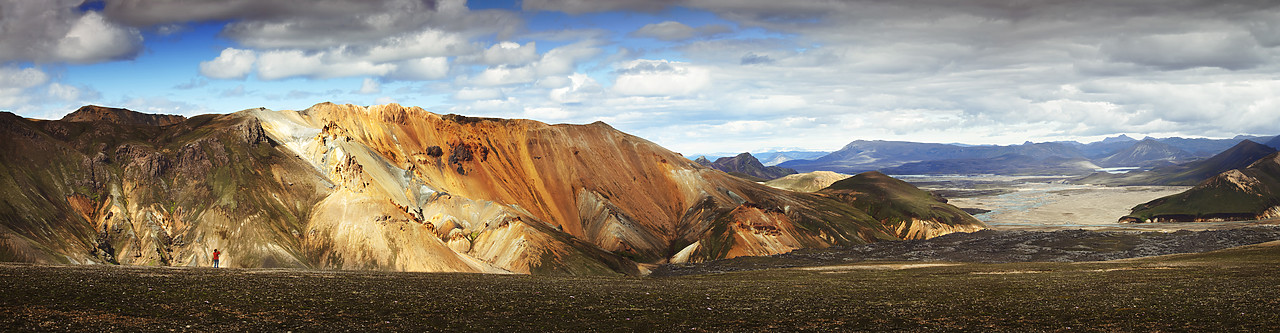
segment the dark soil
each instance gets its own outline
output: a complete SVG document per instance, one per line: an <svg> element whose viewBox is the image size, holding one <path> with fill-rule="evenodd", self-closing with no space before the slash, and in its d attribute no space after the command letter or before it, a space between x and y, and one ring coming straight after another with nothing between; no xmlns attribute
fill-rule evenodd
<svg viewBox="0 0 1280 333"><path fill-rule="evenodd" d="M577 332L676 331L754 332L767 331L995 331L1016 332L1075 331L1269 331L1280 325L1280 264L1280 242L1214 252L1107 262L1055 263L955 264L951 266L887 269L892 263L866 262L848 267L827 267L817 270L779 269L661 278L631 278L276 270L0 264L0 330L7 331L545 331ZM1213 242L1232 234L1200 234L1200 241Z"/></svg>
<svg viewBox="0 0 1280 333"><path fill-rule="evenodd" d="M790 253L763 257L748 257L718 260L705 263L665 265L654 271L653 276L672 276L719 273L735 271L808 266L838 265L870 260L974 262L980 263L1101 261L1184 253L1197 253L1266 242L1280 239L1280 226L1262 226L1227 230L1154 232L1063 230L1059 231L1006 231L986 230L970 233L954 233L926 240L896 241L880 242L856 246L797 250Z"/></svg>

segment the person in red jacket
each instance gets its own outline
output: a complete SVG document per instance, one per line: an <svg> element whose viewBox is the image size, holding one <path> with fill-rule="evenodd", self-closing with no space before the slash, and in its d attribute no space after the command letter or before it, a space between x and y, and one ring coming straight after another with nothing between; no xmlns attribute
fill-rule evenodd
<svg viewBox="0 0 1280 333"><path fill-rule="evenodd" d="M213 267L218 268L219 266L219 258L221 253L218 249L214 249L212 255L212 259Z"/></svg>

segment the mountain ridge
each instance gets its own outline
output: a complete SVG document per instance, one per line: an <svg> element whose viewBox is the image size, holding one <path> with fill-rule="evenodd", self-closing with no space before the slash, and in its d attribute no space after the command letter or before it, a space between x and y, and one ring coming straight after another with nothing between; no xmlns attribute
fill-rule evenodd
<svg viewBox="0 0 1280 333"><path fill-rule="evenodd" d="M1229 170L1247 167L1254 162L1276 152L1276 149L1248 140L1244 140L1231 148L1207 159L1180 164L1160 167L1145 171L1132 171L1120 174L1101 172L1073 181L1079 183L1118 186L1153 185L1195 185L1209 178Z"/></svg>
<svg viewBox="0 0 1280 333"><path fill-rule="evenodd" d="M691 262L896 239L899 233L859 209L828 197L773 189L705 167L646 140L618 131L607 124L551 125L530 120L438 115L419 108L391 104L366 107L320 103L301 111L250 109L226 115L200 115L172 124L99 121L36 121L9 114L0 115L0 161L8 172L0 175L0 185L24 190L0 195L0 199L0 261L180 266L207 265L212 248L222 249L224 266L582 275L644 273L643 263Z"/></svg>

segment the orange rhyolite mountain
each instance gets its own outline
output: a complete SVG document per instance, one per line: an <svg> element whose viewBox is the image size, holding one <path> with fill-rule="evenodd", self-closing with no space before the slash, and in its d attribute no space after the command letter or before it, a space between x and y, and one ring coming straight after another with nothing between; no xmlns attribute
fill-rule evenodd
<svg viewBox="0 0 1280 333"><path fill-rule="evenodd" d="M0 176L0 186L13 190L0 196L0 260L59 263L113 263L148 265L207 265L212 248L222 249L224 267L280 267L555 274L642 274L647 264L775 254L797 249L898 239L900 232L848 204L824 196L774 189L698 165L680 155L599 122L586 125L551 125L529 120L477 118L437 114L393 104L367 107L322 103L301 111L248 110L226 115L206 115L190 118L148 115L125 110L88 106L58 121L29 120L9 114L0 115L0 165L9 172Z"/></svg>

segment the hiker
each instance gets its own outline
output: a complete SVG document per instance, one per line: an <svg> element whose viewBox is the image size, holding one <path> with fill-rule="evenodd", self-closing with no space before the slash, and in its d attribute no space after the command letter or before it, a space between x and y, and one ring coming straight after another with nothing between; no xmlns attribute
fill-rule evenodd
<svg viewBox="0 0 1280 333"><path fill-rule="evenodd" d="M214 269L219 267L219 258L221 253L218 249L214 249L212 255L213 253L212 260L213 265Z"/></svg>

